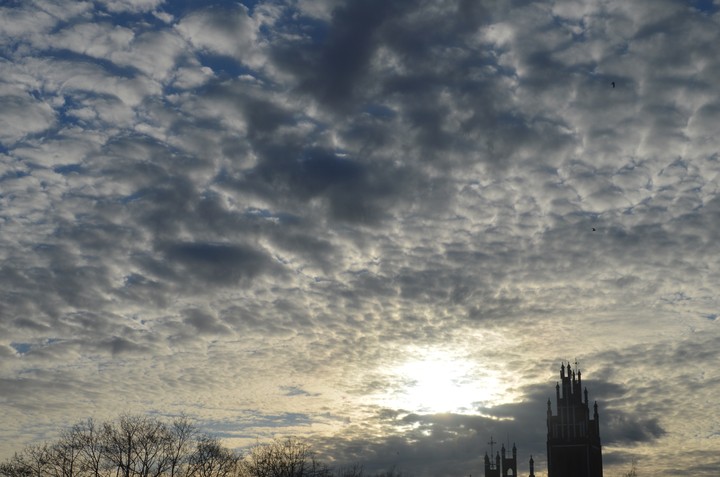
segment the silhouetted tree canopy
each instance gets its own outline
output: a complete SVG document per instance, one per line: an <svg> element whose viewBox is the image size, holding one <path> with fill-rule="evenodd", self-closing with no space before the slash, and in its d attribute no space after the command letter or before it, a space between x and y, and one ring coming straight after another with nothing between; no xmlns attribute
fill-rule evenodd
<svg viewBox="0 0 720 477"><path fill-rule="evenodd" d="M185 417L176 418L169 424L154 418L124 414L117 421L98 424L91 419L75 425L62 433L57 442L29 446L8 461L0 465L0 477L138 477L227 477L240 475L240 456L230 450L223 448L215 438L198 432Z"/></svg>
<svg viewBox="0 0 720 477"><path fill-rule="evenodd" d="M292 438L257 444L244 455L223 446L217 438L199 431L183 415L167 423L152 417L133 415L122 415L116 421L99 423L91 419L77 424L62 432L56 442L29 446L0 465L0 477L336 477L364 477L363 467L358 464L339 468L337 473L318 460L308 444ZM400 477L400 473L392 469L375 477Z"/></svg>

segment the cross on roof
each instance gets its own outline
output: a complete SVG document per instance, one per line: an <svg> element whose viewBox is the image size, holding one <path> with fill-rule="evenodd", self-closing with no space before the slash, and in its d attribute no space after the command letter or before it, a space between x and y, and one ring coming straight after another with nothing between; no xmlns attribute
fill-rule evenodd
<svg viewBox="0 0 720 477"><path fill-rule="evenodd" d="M491 438L489 442L488 443L491 447L491 456L495 455L494 454L494 447L493 447L497 442L493 440L493 439L492 435Z"/></svg>

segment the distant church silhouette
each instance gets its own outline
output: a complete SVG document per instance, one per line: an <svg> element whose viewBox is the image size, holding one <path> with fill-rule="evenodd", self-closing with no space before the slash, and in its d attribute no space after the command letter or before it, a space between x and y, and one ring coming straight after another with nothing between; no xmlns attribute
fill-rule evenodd
<svg viewBox="0 0 720 477"><path fill-rule="evenodd" d="M512 453L512 457L506 457L505 445L502 445L500 453L496 454L496 459L494 465L491 461L487 453L485 455L485 477L513 477L517 476L517 449L513 443ZM496 444L491 438L490 445Z"/></svg>
<svg viewBox="0 0 720 477"><path fill-rule="evenodd" d="M598 402L594 403L592 417L590 413L587 388L582 389L581 372L572 370L571 365L562 363L560 372L561 382L556 383L556 414L553 415L550 398L547 403L547 455L548 477L603 477L601 444L599 430ZM506 450L504 444L493 460L486 452L484 460L485 477L517 477L517 449L513 443L512 457L506 457ZM531 455L529 462L529 477L534 477L534 461ZM494 442L491 436L490 444L492 456Z"/></svg>

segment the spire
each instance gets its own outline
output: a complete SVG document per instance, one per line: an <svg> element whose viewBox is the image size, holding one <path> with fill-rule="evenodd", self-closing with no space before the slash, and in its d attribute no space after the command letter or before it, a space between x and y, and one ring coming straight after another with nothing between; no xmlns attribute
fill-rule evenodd
<svg viewBox="0 0 720 477"><path fill-rule="evenodd" d="M529 477L535 477L534 470L534 461L532 455L530 456L529 465L530 473Z"/></svg>

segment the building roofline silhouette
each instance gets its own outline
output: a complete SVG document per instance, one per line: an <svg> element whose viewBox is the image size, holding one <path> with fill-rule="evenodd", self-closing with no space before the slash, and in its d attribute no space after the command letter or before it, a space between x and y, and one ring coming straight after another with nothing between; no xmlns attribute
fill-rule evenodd
<svg viewBox="0 0 720 477"><path fill-rule="evenodd" d="M569 362L566 367L563 361L560 370L560 381L556 383L556 412L553 413L551 399L547 401L546 421L547 425L547 468L548 477L603 477L602 452L599 428L598 402L593 403L593 412L591 416L587 388L582 388L582 375L579 369L573 370ZM493 456L495 442L491 439L489 443L491 447L490 456L486 451L484 459L485 477L517 477L517 449L514 443L512 449L512 457L507 457L505 446ZM531 454L529 461L529 477L535 477L534 459Z"/></svg>
<svg viewBox="0 0 720 477"><path fill-rule="evenodd" d="M587 388L582 389L582 376L580 370L574 371L569 363L561 365L560 374L561 381L556 384L556 414L553 414L550 399L548 399L547 416L547 455L548 477L603 477L601 442L599 428L598 402L593 403L593 412L591 417Z"/></svg>

